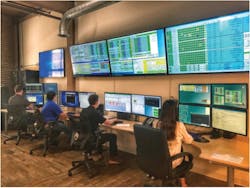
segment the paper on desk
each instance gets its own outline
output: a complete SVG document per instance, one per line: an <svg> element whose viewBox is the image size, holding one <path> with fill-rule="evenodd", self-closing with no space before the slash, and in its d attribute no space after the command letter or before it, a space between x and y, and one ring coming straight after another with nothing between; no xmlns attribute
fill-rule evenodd
<svg viewBox="0 0 250 188"><path fill-rule="evenodd" d="M125 124L119 123L121 124L116 124L116 126L127 127L131 126L129 125L131 124Z"/></svg>
<svg viewBox="0 0 250 188"><path fill-rule="evenodd" d="M231 162L240 164L244 158L242 157L236 156L232 156L228 154L221 154L213 153L212 156L212 158L214 158L222 160Z"/></svg>

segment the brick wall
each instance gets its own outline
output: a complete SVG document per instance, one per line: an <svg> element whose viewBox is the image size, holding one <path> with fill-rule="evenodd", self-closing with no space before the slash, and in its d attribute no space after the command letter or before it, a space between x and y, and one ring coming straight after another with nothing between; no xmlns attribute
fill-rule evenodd
<svg viewBox="0 0 250 188"><path fill-rule="evenodd" d="M17 70L18 61L17 54L17 44L18 46L17 37L17 22L14 17L2 14L1 19L1 86L8 86L12 88L14 84L13 71Z"/></svg>

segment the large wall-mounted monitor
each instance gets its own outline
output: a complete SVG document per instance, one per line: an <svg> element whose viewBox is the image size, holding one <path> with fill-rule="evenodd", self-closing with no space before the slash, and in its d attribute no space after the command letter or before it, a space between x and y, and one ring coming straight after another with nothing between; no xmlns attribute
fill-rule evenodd
<svg viewBox="0 0 250 188"><path fill-rule="evenodd" d="M39 74L40 78L57 77L64 77L64 49L60 48L62 49L57 49L41 52L39 52Z"/></svg>
<svg viewBox="0 0 250 188"><path fill-rule="evenodd" d="M131 113L131 96L130 94L116 93L105 93L104 95L105 101L104 106L104 110L109 111L120 112L127 113Z"/></svg>
<svg viewBox="0 0 250 188"><path fill-rule="evenodd" d="M247 84L213 84L212 87L212 103L214 106L221 107L228 107L241 108L246 109L247 107Z"/></svg>
<svg viewBox="0 0 250 188"><path fill-rule="evenodd" d="M243 12L230 15L195 22L166 28L167 57L168 61L168 74L208 73L221 72L236 72L249 71L250 53L249 12Z"/></svg>
<svg viewBox="0 0 250 188"><path fill-rule="evenodd" d="M36 105L42 105L44 104L43 95L42 93L26 93L26 95L25 95L27 100L30 102L35 104Z"/></svg>
<svg viewBox="0 0 250 188"><path fill-rule="evenodd" d="M189 104L195 104L210 105L211 103L211 99L210 101L211 95L211 85L207 84L180 84L179 87L179 101L180 103Z"/></svg>
<svg viewBox="0 0 250 188"><path fill-rule="evenodd" d="M149 117L159 118L160 111L161 107L161 101L162 101L160 96L152 96L142 95L132 94L132 113Z"/></svg>
<svg viewBox="0 0 250 188"><path fill-rule="evenodd" d="M167 74L166 59L164 31L163 29L158 29L160 30L155 30L121 37L108 40L108 49L110 60L111 71L113 76L132 75L146 75L163 74Z"/></svg>
<svg viewBox="0 0 250 188"><path fill-rule="evenodd" d="M106 76L110 75L109 59L108 54L106 41L98 41L100 42L95 42L83 44L75 45L70 47L70 52L73 71L73 75L76 76Z"/></svg>
<svg viewBox="0 0 250 188"><path fill-rule="evenodd" d="M88 100L90 95L97 94L94 92L80 92L78 93L79 95L80 108L87 108L89 105L89 101Z"/></svg>
<svg viewBox="0 0 250 188"><path fill-rule="evenodd" d="M210 107L202 106L191 105L183 104L179 104L179 121L183 122L183 123L200 126L206 127L210 127Z"/></svg>
<svg viewBox="0 0 250 188"><path fill-rule="evenodd" d="M63 106L72 107L79 107L79 97L78 92L72 91L61 91L60 94L60 102Z"/></svg>
<svg viewBox="0 0 250 188"><path fill-rule="evenodd" d="M222 130L227 131L238 134L245 135L246 137L247 133L247 112L245 111L234 110L226 109L212 108L212 127L215 128Z"/></svg>

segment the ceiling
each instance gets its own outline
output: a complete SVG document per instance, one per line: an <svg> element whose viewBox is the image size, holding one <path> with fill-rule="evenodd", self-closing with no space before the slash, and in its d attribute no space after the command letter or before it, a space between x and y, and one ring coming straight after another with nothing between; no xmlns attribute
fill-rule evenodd
<svg viewBox="0 0 250 188"><path fill-rule="evenodd" d="M37 1L1 1L1 13L6 15L14 17L18 19L22 18L35 12L35 11L44 12L45 14L49 14L51 11L55 11L63 14L65 12L69 9L75 6L73 1L41 1L35 0Z"/></svg>

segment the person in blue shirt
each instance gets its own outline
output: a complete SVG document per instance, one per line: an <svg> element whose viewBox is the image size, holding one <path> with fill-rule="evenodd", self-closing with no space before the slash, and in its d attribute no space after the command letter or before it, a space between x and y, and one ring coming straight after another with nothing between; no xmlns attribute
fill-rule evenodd
<svg viewBox="0 0 250 188"><path fill-rule="evenodd" d="M53 132L56 134L52 136L58 137L57 136L61 133L59 132L63 132L68 136L69 140L71 140L72 132L72 130L62 122L57 120L65 120L68 118L66 113L63 112L58 104L56 104L56 93L53 91L49 91L47 94L47 102L42 109L41 113L46 123L54 121L56 121L56 123L54 127L53 128Z"/></svg>

